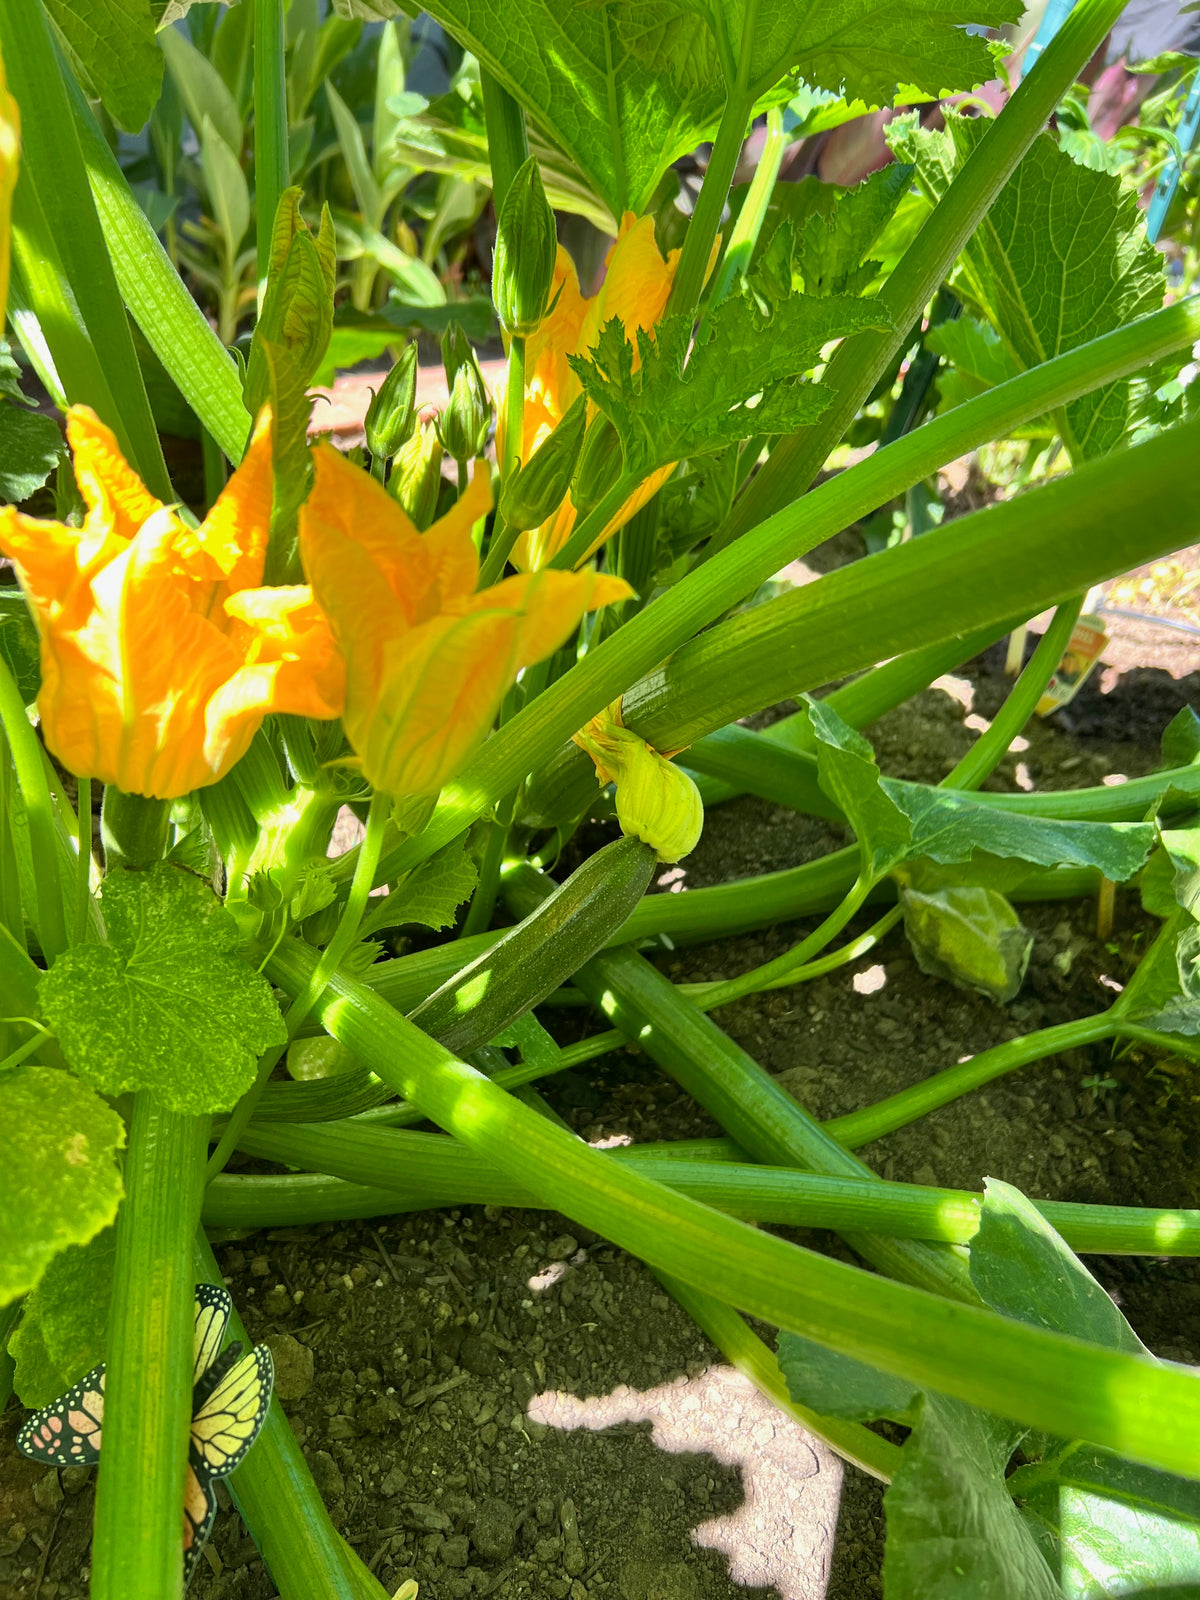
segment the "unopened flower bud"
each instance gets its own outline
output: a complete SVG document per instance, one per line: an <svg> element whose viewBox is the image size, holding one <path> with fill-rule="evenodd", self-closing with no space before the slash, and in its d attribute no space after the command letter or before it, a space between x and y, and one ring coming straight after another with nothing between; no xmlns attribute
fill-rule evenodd
<svg viewBox="0 0 1200 1600"><path fill-rule="evenodd" d="M493 264L492 289L495 308L502 328L510 335L524 337L535 330L547 312L552 287L557 251L555 220L544 190L536 158L529 157L517 171L500 210Z"/></svg>
<svg viewBox="0 0 1200 1600"><path fill-rule="evenodd" d="M373 457L383 460L392 458L413 435L416 419L416 393L418 354L416 345L410 343L387 375L379 391L373 395L366 414L365 427L367 443Z"/></svg>
<svg viewBox="0 0 1200 1600"><path fill-rule="evenodd" d="M444 449L457 461L470 460L482 455L486 447L488 433L495 412L475 363L471 361L459 366L454 376L449 401L439 420L439 432Z"/></svg>
<svg viewBox="0 0 1200 1600"><path fill-rule="evenodd" d="M617 816L624 833L639 839L655 850L661 863L673 864L692 851L700 837L705 819L699 790L688 774L623 725L619 700L572 737L593 758L601 784L615 783Z"/></svg>
<svg viewBox="0 0 1200 1600"><path fill-rule="evenodd" d="M396 455L388 483L388 489L418 529L424 532L435 516L441 483L442 446L435 423L427 422L422 424Z"/></svg>
<svg viewBox="0 0 1200 1600"><path fill-rule="evenodd" d="M451 320L445 329L440 342L443 365L445 369L448 389L452 389L456 375L460 367L466 364L473 365L478 373L478 365L476 353L462 325L456 320Z"/></svg>
<svg viewBox="0 0 1200 1600"><path fill-rule="evenodd" d="M580 518L588 515L617 482L621 472L623 457L619 438L611 422L601 413L597 413L588 426L571 489L572 500Z"/></svg>
<svg viewBox="0 0 1200 1600"><path fill-rule="evenodd" d="M584 437L586 425L586 398L579 396L552 432L526 462L522 463L505 484L500 501L500 513L508 527L523 531L537 527L558 509L569 489Z"/></svg>

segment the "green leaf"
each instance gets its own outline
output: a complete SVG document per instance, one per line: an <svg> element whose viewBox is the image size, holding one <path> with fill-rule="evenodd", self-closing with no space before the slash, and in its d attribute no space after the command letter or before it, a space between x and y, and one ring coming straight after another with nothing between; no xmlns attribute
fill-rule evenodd
<svg viewBox="0 0 1200 1600"><path fill-rule="evenodd" d="M778 1337L778 1360L792 1400L821 1415L852 1421L871 1421L884 1418L910 1426L915 1421L922 1392L900 1379L785 1330Z"/></svg>
<svg viewBox="0 0 1200 1600"><path fill-rule="evenodd" d="M36 699L41 682L39 637L24 596L19 590L3 589L0 593L0 656L13 676L25 705L31 705Z"/></svg>
<svg viewBox="0 0 1200 1600"><path fill-rule="evenodd" d="M147 872L113 872L104 879L102 906L109 944L77 946L65 953L39 983L39 1000L69 1062L83 1078L109 1095L147 1089L169 1108L189 1114L229 1110L253 1081L257 1054L286 1040L286 1032L268 983L238 955L238 927L202 880L160 863Z"/></svg>
<svg viewBox="0 0 1200 1600"><path fill-rule="evenodd" d="M201 163L210 206L221 233L227 260L232 264L236 259L240 245L249 228L251 219L251 203L248 187L239 160L207 114L199 130Z"/></svg>
<svg viewBox="0 0 1200 1600"><path fill-rule="evenodd" d="M1132 1463L1078 1442L1050 1454L1047 1462L1019 1470L1008 1483L1011 1494L1023 1495L1026 1481L1038 1487L1030 1499L1031 1511L1057 1536L1062 1593L1076 1600L1107 1600L1108 1595L1144 1593L1147 1587L1200 1581L1200 1485ZM970 1270L973 1284L989 1307L1022 1321L1135 1355L1149 1353L1112 1300L1034 1206L1014 1187L988 1179L977 1233L971 1243Z"/></svg>
<svg viewBox="0 0 1200 1600"><path fill-rule="evenodd" d="M817 746L819 785L846 816L854 830L867 872L874 877L882 876L910 853L911 828L905 815L881 787L873 750L868 741L842 720L827 702L805 699Z"/></svg>
<svg viewBox="0 0 1200 1600"><path fill-rule="evenodd" d="M875 275L879 264L867 259L910 184L914 169L896 161L872 175L862 183L847 190L824 184L840 197L831 215L812 214L798 233L794 261L805 291L811 295L860 294Z"/></svg>
<svg viewBox="0 0 1200 1600"><path fill-rule="evenodd" d="M54 1258L25 1304L22 1319L8 1344L16 1365L14 1387L24 1405L37 1408L53 1400L91 1368L105 1359L116 1236L114 1228L108 1227L84 1246L71 1245Z"/></svg>
<svg viewBox="0 0 1200 1600"><path fill-rule="evenodd" d="M966 316L953 320L947 320L927 329L924 340L926 347L953 364L958 374L974 381L973 394L1006 381L1021 370L996 330L988 324L971 317ZM946 399L945 376L939 378L939 385Z"/></svg>
<svg viewBox="0 0 1200 1600"><path fill-rule="evenodd" d="M508 89L579 169L616 219L626 210L644 212L664 170L714 132L724 100L724 88L707 55L697 71L679 75L670 63L661 71L654 66L659 17L668 11L694 39L698 32L692 18L680 18L678 8L581 4L563 5L554 0L510 0L502 7L490 0L434 0L426 9Z"/></svg>
<svg viewBox="0 0 1200 1600"><path fill-rule="evenodd" d="M1030 816L1005 813L954 792L884 777L879 783L883 791L908 818L912 826L912 856L924 856L940 863L967 862L976 850L1000 857L1012 857L1044 866L1069 865L1094 867L1114 882L1126 882L1145 864L1155 840L1151 824L1066 822Z"/></svg>
<svg viewBox="0 0 1200 1600"><path fill-rule="evenodd" d="M360 125L330 80L324 86L343 158L361 211L372 226L379 228L382 224L386 203L374 175Z"/></svg>
<svg viewBox="0 0 1200 1600"><path fill-rule="evenodd" d="M162 50L194 130L199 138L206 116L230 150L240 156L243 141L243 124L235 99L217 70L177 27L168 27L159 36Z"/></svg>
<svg viewBox="0 0 1200 1600"><path fill-rule="evenodd" d="M1188 766L1200 761L1200 716L1192 706L1185 704L1164 730L1161 743L1164 768Z"/></svg>
<svg viewBox="0 0 1200 1600"><path fill-rule="evenodd" d="M752 8L747 0L678 0L677 5L646 4L621 8L636 13L679 15L678 27L660 24L664 37L652 57L658 71L680 71L696 51L695 28L684 21L688 12L707 20L711 37L726 59L735 58L749 12L753 31L747 79L759 94L788 72L798 72L805 83L850 98L857 97L875 106L891 104L903 89L911 102L922 94L907 92L910 85L932 100L952 91L972 88L997 75L994 59L984 40L965 31L968 24L994 27L1018 21L1023 12L1015 0L985 6L965 0L837 0L798 7L789 0L762 0Z"/></svg>
<svg viewBox="0 0 1200 1600"><path fill-rule="evenodd" d="M1015 1186L987 1178L979 1228L971 1243L970 1268L972 1282L985 1303L1003 1314L1031 1324L1069 1334L1111 1348L1137 1354L1148 1353L1111 1298L1031 1202Z"/></svg>
<svg viewBox="0 0 1200 1600"><path fill-rule="evenodd" d="M160 95L163 65L155 36L155 23L149 0L45 0L46 8L65 41L82 80L103 103L109 114L130 134L141 131Z"/></svg>
<svg viewBox="0 0 1200 1600"><path fill-rule="evenodd" d="M369 22L387 21L398 16L407 14L404 8L392 0L332 0L332 8L334 15L343 20L359 20Z"/></svg>
<svg viewBox="0 0 1200 1600"><path fill-rule="evenodd" d="M618 318L606 323L591 359L571 357L571 363L590 399L613 423L621 439L626 470L642 476L670 462L701 455L756 434L787 433L821 415L830 400L827 391L800 378L818 362L822 345L853 331L886 325L886 313L869 303L836 297L814 298L794 294L765 317L747 295L728 298L706 318L693 346L691 316L670 317L652 335L638 329L639 369L634 371L634 351Z"/></svg>
<svg viewBox="0 0 1200 1600"><path fill-rule="evenodd" d="M992 888L977 886L945 886L926 893L905 885L901 889L905 931L919 968L926 973L986 995L1001 1004L1014 998L1023 981L1034 942L1005 897Z"/></svg>
<svg viewBox="0 0 1200 1600"><path fill-rule="evenodd" d="M1006 1490L1003 1473L1022 1432L1006 1421L936 1394L925 1394L918 1423L904 1447L899 1468L884 1498L888 1535L884 1558L883 1583L888 1600L1061 1600L1060 1590L1033 1536Z"/></svg>
<svg viewBox="0 0 1200 1600"><path fill-rule="evenodd" d="M1148 241L1135 193L1114 176L1077 166L1049 135L1041 135L1033 144L983 219L961 256L961 288L989 317L1021 371L1030 368L1162 306L1163 258ZM889 143L900 158L916 165L921 188L932 201L939 202L985 132L980 120L949 113L945 133L920 130L913 117L897 119L888 128ZM1134 419L1131 381L1126 378L1075 400L1056 416L1056 424L1075 463L1111 450L1124 439Z"/></svg>
<svg viewBox="0 0 1200 1600"><path fill-rule="evenodd" d="M0 1307L32 1291L53 1258L70 1245L85 1244L114 1220L123 1189L115 1157L125 1143L124 1123L112 1108L69 1073L51 1068L25 1065L0 1074L0 1117L6 1130L4 1162L0 1164Z"/></svg>
<svg viewBox="0 0 1200 1600"><path fill-rule="evenodd" d="M66 446L58 426L53 419L6 402L0 402L0 500L16 505L40 489L66 454Z"/></svg>
<svg viewBox="0 0 1200 1600"><path fill-rule="evenodd" d="M498 1046L517 1049L523 1061L548 1073L554 1072L557 1068L561 1053L559 1047L532 1012L527 1012L516 1019L490 1042Z"/></svg>
<svg viewBox="0 0 1200 1600"><path fill-rule="evenodd" d="M415 869L363 922L362 934L373 933L383 928L415 923L437 930L452 927L457 907L470 897L478 880L478 872L474 861L468 853L464 839L459 839L442 848Z"/></svg>

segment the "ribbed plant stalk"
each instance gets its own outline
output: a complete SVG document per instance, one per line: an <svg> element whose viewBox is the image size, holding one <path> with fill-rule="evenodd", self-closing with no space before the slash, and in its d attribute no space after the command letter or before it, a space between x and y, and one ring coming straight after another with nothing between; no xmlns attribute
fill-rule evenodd
<svg viewBox="0 0 1200 1600"><path fill-rule="evenodd" d="M529 1185L542 1201L662 1269L745 1311L899 1376L1062 1437L1088 1439L1129 1458L1185 1474L1200 1474L1200 1379L1186 1369L1093 1345L869 1274L757 1230L623 1169L506 1094L379 1001L365 985L337 973L319 1004L319 1015L330 1034L453 1135ZM317 958L298 941L285 939L265 965L270 979L294 994L304 985Z"/></svg>
<svg viewBox="0 0 1200 1600"><path fill-rule="evenodd" d="M183 1115L160 1106L144 1091L135 1096L125 1162L125 1197L119 1215L108 1340L103 1449L100 1462L93 1538L91 1600L129 1600L133 1595L169 1600L182 1594L182 1513L193 1374L193 1293L192 1242L199 1218L208 1117Z"/></svg>
<svg viewBox="0 0 1200 1600"><path fill-rule="evenodd" d="M166 851L170 828L170 802L123 792L110 784L105 787L101 811L101 832L107 871L117 867L142 868L162 858Z"/></svg>
<svg viewBox="0 0 1200 1600"><path fill-rule="evenodd" d="M254 167L258 272L260 302L267 278L274 221L280 197L289 184L288 121L284 50L284 0L254 0Z"/></svg>
<svg viewBox="0 0 1200 1600"><path fill-rule="evenodd" d="M521 105L490 69L480 64L480 82L483 95L488 154L491 169L494 211L499 216L513 178L530 154L524 114Z"/></svg>
<svg viewBox="0 0 1200 1600"><path fill-rule="evenodd" d="M408 1134L402 1137L357 1123L327 1126L253 1128L246 1133L247 1152L300 1169L281 1176L221 1176L206 1191L203 1220L211 1227L273 1227L472 1204L535 1208L540 1202L525 1183L444 1135ZM756 1222L967 1245L978 1231L982 1198L972 1192L750 1163L732 1140L713 1139L651 1143L609 1150L610 1160L735 1216ZM1200 1210L1109 1206L1033 1199L1033 1204L1077 1253L1200 1257Z"/></svg>

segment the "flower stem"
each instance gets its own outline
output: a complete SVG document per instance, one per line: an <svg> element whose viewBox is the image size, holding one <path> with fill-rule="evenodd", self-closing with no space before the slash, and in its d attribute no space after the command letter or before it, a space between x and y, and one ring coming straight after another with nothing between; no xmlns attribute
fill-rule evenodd
<svg viewBox="0 0 1200 1600"><path fill-rule="evenodd" d="M667 315L694 313L702 291L730 184L740 156L753 103L753 97L731 85L729 93L695 208L690 221L667 309Z"/></svg>
<svg viewBox="0 0 1200 1600"><path fill-rule="evenodd" d="M505 393L505 429L503 458L500 465L502 483L508 482L519 463L523 444L523 424L525 397L525 360L526 342L524 337L515 335L510 338Z"/></svg>
<svg viewBox="0 0 1200 1600"><path fill-rule="evenodd" d="M284 52L284 0L254 0L254 165L258 278L261 294L267 279L276 209L289 177L287 107Z"/></svg>
<svg viewBox="0 0 1200 1600"><path fill-rule="evenodd" d="M714 285L709 301L710 308L723 300L736 278L745 275L758 240L771 196L778 176L787 142L784 130L782 109L773 106L767 114L767 136L752 181L741 210L729 236L720 273Z"/></svg>
<svg viewBox="0 0 1200 1600"><path fill-rule="evenodd" d="M101 815L101 830L107 871L117 867L141 868L161 859L166 850L170 824L170 802L124 792L110 784L105 786Z"/></svg>
<svg viewBox="0 0 1200 1600"><path fill-rule="evenodd" d="M77 854L72 944L81 944L86 938L90 900L90 889L92 862L92 787L90 777L80 777L77 781Z"/></svg>
<svg viewBox="0 0 1200 1600"><path fill-rule="evenodd" d="M943 1071L872 1106L825 1123L823 1129L849 1148L858 1148L908 1124L996 1078L1054 1054L1113 1037L1121 1031L1118 1020L1107 1013L1100 1014L1037 1031L1006 1042Z"/></svg>

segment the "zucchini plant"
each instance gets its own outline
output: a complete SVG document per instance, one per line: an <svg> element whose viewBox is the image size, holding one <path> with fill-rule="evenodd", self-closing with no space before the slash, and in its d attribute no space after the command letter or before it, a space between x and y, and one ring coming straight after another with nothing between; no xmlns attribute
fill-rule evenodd
<svg viewBox="0 0 1200 1600"><path fill-rule="evenodd" d="M591 6L434 0L429 12L475 63L441 102L407 96L394 23L378 35L371 139L335 87L325 93L358 208L337 218L303 176L315 85L348 42L347 23L257 0L159 37L152 10L0 0L0 239L12 343L65 414L68 449L27 425L15 379L0 411L0 546L20 584L0 590L0 1101L11 1143L0 1186L0 1377L36 1415L20 1437L43 1462L99 1459L90 1593L98 1600L180 1594L212 1522L212 1479L224 1475L283 1597L371 1596L385 1591L333 1526L270 1386L269 1358L220 1350L228 1319L206 1233L481 1202L556 1210L644 1259L727 1356L846 1457L889 1482L888 1598L1091 1595L1097 1549L1152 1584L1199 1583L1200 1375L1149 1354L1074 1251L1200 1254L1198 1214L1035 1202L998 1178L981 1197L880 1181L854 1150L1001 1075L1084 1043L1131 1041L1194 1058L1200 1026L1200 721L1186 709L1164 730L1162 771L1125 785L1011 795L979 792L1041 702L1092 586L1200 539L1194 384L1200 300L1170 293L1132 190L1048 124L1120 13L1120 0L1081 0L1010 97L974 93L1001 76L1011 0L941 0L913 9L867 0L659 0ZM1085 895L1134 884L1162 926L1124 992L1102 1013L1006 1041L890 1099L822 1125L712 1018L730 999L805 982L856 959L898 923L940 979L1011 999L1029 956L1021 900ZM410 354L371 411L366 456L309 440L310 391L336 333L370 324L382 226L422 148L441 177L491 185L497 229L492 291L507 361L495 407L463 328L444 330L449 399L436 425L417 416ZM884 775L863 728L1044 610L1054 617L987 731L938 786ZM704 1148L591 1149L523 1086L631 1041L703 1106L728 1136ZM745 792L831 820L853 841L816 861L682 895L647 894L657 864L687 857L711 808ZM176 163L180 96L221 240L214 267L161 240L104 138L95 103ZM928 105L954 90L961 108L889 120L890 164L854 188L776 181L788 131L835 127L868 109ZM653 963L661 945L815 917L791 951L728 983L676 987ZM1034 452L1020 492L940 526L915 490L952 460L1011 440ZM210 441L207 505L180 504L146 398L149 348ZM912 534L798 589L770 587L785 566L904 495ZM554 206L611 230L606 268L594 283L560 241ZM556 1046L536 1008L553 999L586 1002L605 1025L580 1045ZM712 144L688 219L671 205L672 163ZM833 1227L855 1261L792 1244L760 1224ZM749 128L767 117L763 168L725 212ZM179 277L177 259L218 293L219 338ZM447 188L428 217L427 245L468 214ZM358 241L348 324L334 317L347 236ZM800 710L761 734L740 720L792 697ZM281 1164L283 1175L228 1177L234 1151ZM404 268L435 299L434 244ZM331 855L338 818L358 817L360 842ZM256 308L244 362L224 347ZM776 1354L742 1318L778 1329Z"/></svg>

